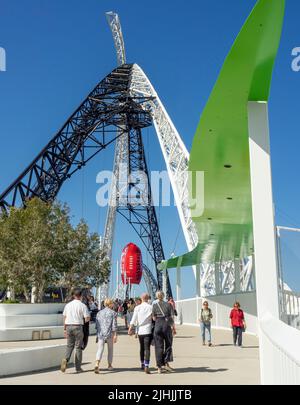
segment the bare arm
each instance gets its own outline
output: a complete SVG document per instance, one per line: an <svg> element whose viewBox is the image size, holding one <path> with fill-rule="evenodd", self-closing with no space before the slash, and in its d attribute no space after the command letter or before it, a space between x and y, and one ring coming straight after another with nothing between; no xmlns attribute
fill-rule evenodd
<svg viewBox="0 0 300 405"><path fill-rule="evenodd" d="M112 330L113 332L113 338L115 344L117 341L117 314L114 315L113 324Z"/></svg>
<svg viewBox="0 0 300 405"><path fill-rule="evenodd" d="M128 333L129 335L132 334L133 327L137 322L138 315L137 310L135 307L132 319L130 323L129 330L128 328Z"/></svg>

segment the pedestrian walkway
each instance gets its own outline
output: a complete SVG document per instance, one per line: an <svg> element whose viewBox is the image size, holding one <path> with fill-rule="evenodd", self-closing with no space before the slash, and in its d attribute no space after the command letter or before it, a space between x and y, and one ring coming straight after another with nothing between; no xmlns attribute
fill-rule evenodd
<svg viewBox="0 0 300 405"><path fill-rule="evenodd" d="M114 366L115 370L111 372L107 371L106 356L105 350L100 375L95 375L93 371L96 349L95 336L90 337L89 345L83 356L84 362L83 367L84 373L76 375L72 366L63 374L57 369L25 375L0 379L0 385L11 384L58 385L62 384L73 385L89 384L94 385L98 384L105 385L115 384L134 385L151 384L158 385L162 384L175 385L228 384L260 384L259 369L258 339L251 335L244 335L244 348L232 347L231 332L226 330L213 330L213 347L203 346L199 335L199 328L190 326L181 326L176 328L178 333L174 341L174 373L165 373L158 375L155 368L154 350L152 346L151 359L151 375L147 375L140 370L139 359L139 347L138 340L134 337L129 337L123 329L119 332L118 342L115 346ZM62 343L62 340L56 340L55 343Z"/></svg>

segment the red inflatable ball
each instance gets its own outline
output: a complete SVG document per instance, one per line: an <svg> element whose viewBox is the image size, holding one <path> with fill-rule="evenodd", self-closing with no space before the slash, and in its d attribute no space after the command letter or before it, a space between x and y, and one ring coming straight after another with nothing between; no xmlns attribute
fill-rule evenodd
<svg viewBox="0 0 300 405"><path fill-rule="evenodd" d="M142 276L142 256L141 251L134 243L130 243L122 250L121 263L121 275L123 284L140 284Z"/></svg>

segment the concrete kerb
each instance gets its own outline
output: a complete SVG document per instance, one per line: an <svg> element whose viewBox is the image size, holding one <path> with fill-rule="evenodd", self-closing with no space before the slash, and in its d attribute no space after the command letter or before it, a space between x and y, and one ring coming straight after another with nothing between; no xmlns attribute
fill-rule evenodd
<svg viewBox="0 0 300 405"><path fill-rule="evenodd" d="M64 355L67 344L62 344L60 345L46 346L4 350L0 350L0 377L10 376L25 373L44 370L58 367Z"/></svg>

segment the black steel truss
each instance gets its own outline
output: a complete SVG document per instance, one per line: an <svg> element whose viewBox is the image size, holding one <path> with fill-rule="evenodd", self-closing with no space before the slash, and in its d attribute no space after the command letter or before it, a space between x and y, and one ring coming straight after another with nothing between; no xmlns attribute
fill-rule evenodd
<svg viewBox="0 0 300 405"><path fill-rule="evenodd" d="M128 180L129 178L128 191L126 194L126 201L117 202L117 210L121 215L127 219L141 239L144 245L153 259L157 267L160 262L165 259L155 208L153 205L150 180L145 155L140 127L134 128L127 124L128 132L127 131L128 145ZM162 272L157 270L157 276L158 286L161 290L163 283ZM172 295L170 282L167 274L167 295L170 296Z"/></svg>
<svg viewBox="0 0 300 405"><path fill-rule="evenodd" d="M123 65L112 71L104 80L98 84L64 125L26 169L21 174L0 196L0 210L7 212L13 206L26 206L26 201L34 197L50 202L54 201L64 182L89 162L96 155L112 143L120 136L128 136L128 159L130 173L140 170L146 174L149 186L146 196L147 201L145 205L133 203L128 199L126 207L119 206L118 210L129 222L138 234L154 261L157 269L158 263L165 258L162 245L155 209L152 205L151 190L141 134L141 129L152 125L152 117L143 107L144 102L149 101L150 97L133 97L129 94L132 65ZM162 274L157 270L158 287L162 289ZM167 276L167 294L171 296L171 285ZM134 182L128 186L131 191L138 186ZM146 193L142 193L143 199Z"/></svg>
<svg viewBox="0 0 300 405"><path fill-rule="evenodd" d="M144 280L147 287L148 292L151 294L151 299L154 300L155 298L155 294L158 290L159 289L157 281L153 275L153 274L149 268L143 263L143 266Z"/></svg>
<svg viewBox="0 0 300 405"><path fill-rule="evenodd" d="M123 129L121 125L124 120L124 116L131 108L131 119L134 124L144 112L140 104L144 101L131 99L129 103L127 102L131 65L124 65L115 70L102 81L101 81L59 131L27 168L21 174L0 196L0 209L6 210L13 206L20 206L25 204L26 200L36 196L45 201L53 201L57 195L64 181L72 176L76 171L81 169L86 163L123 133Z"/></svg>

